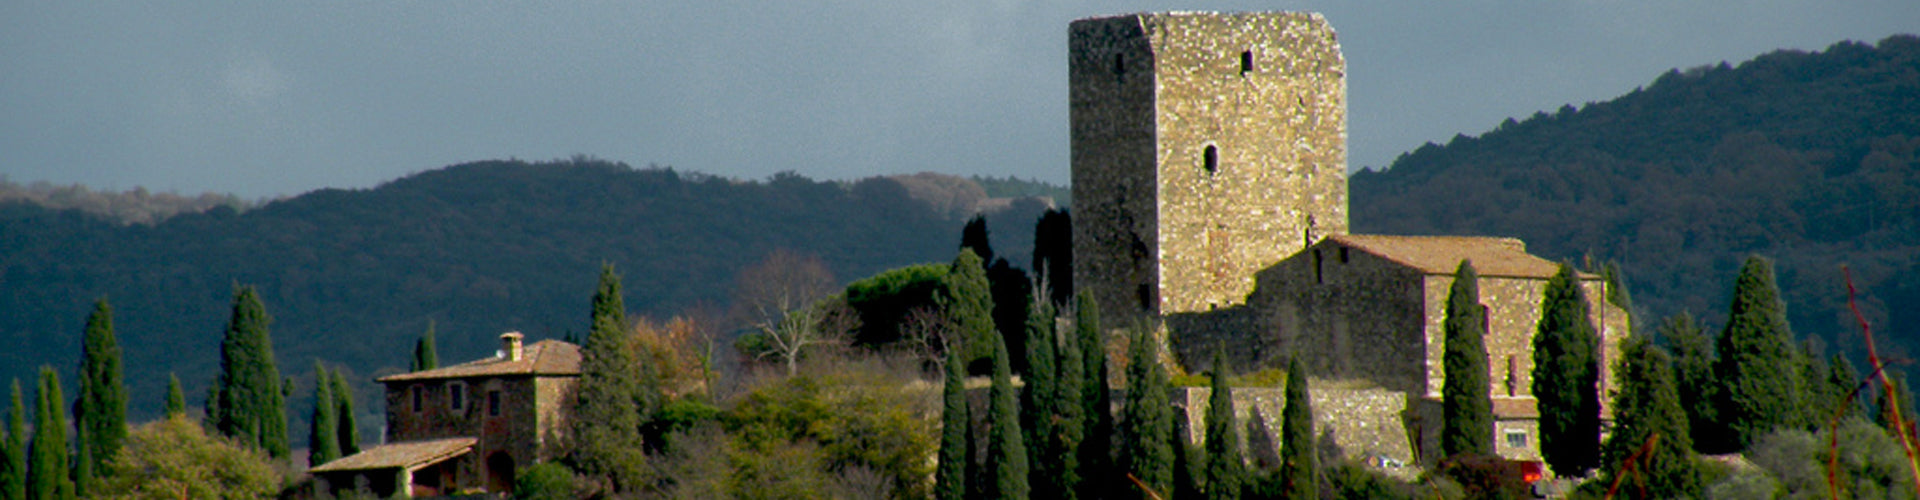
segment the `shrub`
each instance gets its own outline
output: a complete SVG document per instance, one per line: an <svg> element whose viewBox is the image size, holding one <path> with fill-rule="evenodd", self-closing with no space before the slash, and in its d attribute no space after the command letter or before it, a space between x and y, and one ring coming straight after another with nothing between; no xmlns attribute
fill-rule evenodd
<svg viewBox="0 0 1920 500"><path fill-rule="evenodd" d="M576 497L577 484L573 473L568 469L556 463L548 462L533 465L520 470L515 478L514 498L521 500L566 500Z"/></svg>

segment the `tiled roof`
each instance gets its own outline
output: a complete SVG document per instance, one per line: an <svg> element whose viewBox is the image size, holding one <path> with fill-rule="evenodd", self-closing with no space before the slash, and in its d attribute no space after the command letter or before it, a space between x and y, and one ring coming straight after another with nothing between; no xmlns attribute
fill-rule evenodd
<svg viewBox="0 0 1920 500"><path fill-rule="evenodd" d="M1428 274L1453 274L1462 260L1470 260L1479 276L1533 278L1549 278L1557 272L1558 264L1527 253L1523 242L1513 238L1445 236L1335 235L1331 235L1327 239L1416 269Z"/></svg>
<svg viewBox="0 0 1920 500"><path fill-rule="evenodd" d="M406 468L438 462L469 452L477 442L477 437L457 437L442 439L393 443L382 445L314 467L309 471L314 473L395 468Z"/></svg>
<svg viewBox="0 0 1920 500"><path fill-rule="evenodd" d="M1492 413L1496 418L1517 419L1536 419L1540 417L1537 407L1537 400L1531 396L1516 398L1506 398L1498 397L1492 398Z"/></svg>
<svg viewBox="0 0 1920 500"><path fill-rule="evenodd" d="M555 340L544 340L524 347L521 359L517 361L509 361L504 357L498 356L431 370L391 375L376 380L385 383L416 380L509 375L578 375L580 371L580 348L574 344Z"/></svg>

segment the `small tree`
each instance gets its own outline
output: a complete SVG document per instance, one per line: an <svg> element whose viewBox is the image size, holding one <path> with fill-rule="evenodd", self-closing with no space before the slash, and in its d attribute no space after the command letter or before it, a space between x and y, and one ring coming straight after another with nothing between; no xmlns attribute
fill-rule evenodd
<svg viewBox="0 0 1920 500"><path fill-rule="evenodd" d="M1019 423L1017 390L1012 386L1010 357L1004 341L994 334L994 372L990 398L989 416L992 420L988 446L988 467L993 479L989 498L1005 500L1010 499L1026 499L1030 495L1028 454Z"/></svg>
<svg viewBox="0 0 1920 500"><path fill-rule="evenodd" d="M1670 359L1664 350L1641 338L1629 339L1622 353L1623 358L1615 375L1619 389L1614 398L1614 427L1602 450L1603 477L1604 483L1620 485L1616 491L1628 498L1658 498L1695 497L1702 493L1699 478L1692 464L1694 459L1686 414L1680 407Z"/></svg>
<svg viewBox="0 0 1920 500"><path fill-rule="evenodd" d="M75 498L74 484L69 472L66 407L56 372L50 367L42 366L37 396L34 436L30 445L30 458L27 497L32 500L71 500Z"/></svg>
<svg viewBox="0 0 1920 500"><path fill-rule="evenodd" d="M967 498L967 475L969 451L971 446L969 429L971 425L969 408L965 388L965 370L957 350L948 350L943 389L942 432L935 486L936 497L940 500L962 500Z"/></svg>
<svg viewBox="0 0 1920 500"><path fill-rule="evenodd" d="M1296 355L1289 361L1282 421L1282 453L1280 474L1285 499L1309 499L1318 498L1318 464L1312 406L1307 372Z"/></svg>
<svg viewBox="0 0 1920 500"><path fill-rule="evenodd" d="M1021 393L1020 420L1022 427L1027 432L1025 442L1030 460L1030 484L1032 496L1043 498L1058 498L1059 462L1052 459L1059 454L1052 446L1055 433L1055 418L1052 412L1059 406L1053 401L1057 394L1058 356L1054 340L1053 311L1042 295L1034 294L1024 323L1026 342L1027 371Z"/></svg>
<svg viewBox="0 0 1920 500"><path fill-rule="evenodd" d="M1174 416L1169 395L1169 378L1159 359L1157 343L1147 328L1137 328L1130 342L1126 392L1119 427L1119 468L1136 479L1154 494L1164 495L1172 491L1174 470L1173 427ZM1150 492L1132 490L1128 498L1147 498Z"/></svg>
<svg viewBox="0 0 1920 500"><path fill-rule="evenodd" d="M414 350L413 362L410 371L416 372L435 369L439 367L435 337L435 323L430 319L426 329L422 336L416 342Z"/></svg>
<svg viewBox="0 0 1920 500"><path fill-rule="evenodd" d="M335 414L339 429L335 432L341 457L353 455L360 452L358 430L353 391L340 370L334 370L330 382L332 386L332 394L336 408Z"/></svg>
<svg viewBox="0 0 1920 500"><path fill-rule="evenodd" d="M236 290L221 352L221 373L213 386L209 404L209 419L219 433L264 450L271 458L283 458L289 453L284 398L280 372L276 369L268 326L271 320L253 286L243 286Z"/></svg>
<svg viewBox="0 0 1920 500"><path fill-rule="evenodd" d="M1237 500L1240 496L1246 473L1242 455L1231 386L1227 382L1229 374L1223 347L1215 352L1208 412L1206 419L1205 455L1207 459L1206 478L1206 498L1213 500Z"/></svg>
<svg viewBox="0 0 1920 500"><path fill-rule="evenodd" d="M1113 477L1112 438L1115 432L1115 423L1111 405L1105 333L1100 324L1098 307L1090 291L1081 291L1075 295L1075 340L1082 354L1083 368L1080 400L1084 417L1085 438L1081 443L1079 457L1081 484L1079 497L1091 499L1103 497L1111 482L1087 479Z"/></svg>
<svg viewBox="0 0 1920 500"><path fill-rule="evenodd" d="M941 293L936 296L936 301L945 313L948 323L954 326L955 339L948 339L947 348L961 350L964 362L970 368L980 361L988 358L992 353L992 342L989 337L995 330L992 313L993 303L989 284L979 258L971 249L962 249L951 265L949 272L944 279ZM971 368L968 373L976 373Z"/></svg>
<svg viewBox="0 0 1920 500"><path fill-rule="evenodd" d="M1748 257L1736 280L1727 324L1718 339L1715 372L1722 388L1716 403L1735 449L1744 449L1756 439L1780 427L1801 422L1801 377L1795 362L1792 333L1786 319L1785 305L1780 300L1770 261L1758 256Z"/></svg>
<svg viewBox="0 0 1920 500"><path fill-rule="evenodd" d="M1036 459L1049 463L1048 468L1055 475L1050 480L1049 493L1062 500L1074 500L1079 498L1084 476L1083 474L1081 452L1086 436L1087 418L1083 401L1084 385L1089 383L1085 374L1085 361L1078 339L1065 337L1058 332L1053 337L1060 342L1059 374L1055 379L1055 395L1050 399L1052 430L1049 447L1051 455Z"/></svg>
<svg viewBox="0 0 1920 500"><path fill-rule="evenodd" d="M838 343L853 326L844 322L856 319L850 311L837 311L825 299L832 290L834 278L819 257L776 249L758 264L742 270L736 278L735 308L753 328L759 344L750 355L776 359L783 363L790 377L797 372L799 360L809 351L822 345Z"/></svg>
<svg viewBox="0 0 1920 500"><path fill-rule="evenodd" d="M1444 325L1444 343L1443 427L1441 435L1442 451L1449 457L1465 454L1486 455L1492 454L1494 425L1491 408L1488 353L1485 345L1487 308L1480 303L1477 288L1477 274L1471 263L1463 260L1458 267L1448 295Z"/></svg>
<svg viewBox="0 0 1920 500"><path fill-rule="evenodd" d="M80 393L76 411L82 440L80 452L87 458L77 465L87 472L75 478L80 485L89 485L102 473L106 472L106 462L115 455L123 444L127 433L126 415L127 395L122 376L122 357L112 322L112 309L105 298L96 301L94 312L87 318L83 343L82 363L79 372Z"/></svg>
<svg viewBox="0 0 1920 500"><path fill-rule="evenodd" d="M184 394L176 373L169 372L169 384L164 405L164 416L168 417L177 416L184 416L186 411L186 406Z"/></svg>
<svg viewBox="0 0 1920 500"><path fill-rule="evenodd" d="M315 360L313 407L310 420L309 445L309 466L318 466L329 462L342 456L337 435L339 427L337 415L338 407L333 391L332 375L320 362Z"/></svg>
<svg viewBox="0 0 1920 500"><path fill-rule="evenodd" d="M15 499L26 498L26 487L29 474L27 428L25 421L26 408L24 405L21 385L19 379L13 379L11 387L11 405L8 415L5 440L0 449L4 459L0 464L0 498Z"/></svg>
<svg viewBox="0 0 1920 500"><path fill-rule="evenodd" d="M1537 399L1540 416L1541 449L1546 463L1559 475L1580 477L1597 465L1600 426L1599 415L1597 340L1590 318L1588 302L1578 278L1570 265L1562 263L1559 270L1546 284L1539 327L1534 340L1534 361L1532 391Z"/></svg>

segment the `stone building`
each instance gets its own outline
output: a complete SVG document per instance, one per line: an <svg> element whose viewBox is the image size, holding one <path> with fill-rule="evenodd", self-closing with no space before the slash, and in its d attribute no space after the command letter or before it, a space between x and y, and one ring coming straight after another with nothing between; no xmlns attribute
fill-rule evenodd
<svg viewBox="0 0 1920 500"><path fill-rule="evenodd" d="M501 335L502 347L497 356L431 370L381 377L378 381L384 384L387 413L385 444L312 468L317 490L332 493L364 489L382 498L398 494L409 496L437 496L465 492L510 492L516 468L553 458L567 422L570 395L580 376L580 351L577 345L551 339L523 346L523 336L515 331Z"/></svg>
<svg viewBox="0 0 1920 500"><path fill-rule="evenodd" d="M1480 274L1481 301L1490 309L1488 345L1498 453L1511 459L1539 461L1537 411L1530 392L1531 344L1539 319L1544 286L1558 265L1527 253L1523 243L1512 238L1348 235L1344 64L1337 38L1323 17L1305 13L1178 13L1127 15L1074 21L1069 32L1075 283L1094 294L1108 326L1144 320L1161 325L1174 360L1197 372L1222 347L1236 370L1278 368L1299 354L1321 388L1314 396L1342 409L1339 415L1316 415L1334 449L1376 463L1429 464L1437 450L1444 307L1453 272L1462 260L1472 260ZM1626 312L1605 301L1604 280L1582 273L1596 328L1602 337L1603 396L1613 382L1604 369L1629 331ZM1248 391L1249 405L1271 406L1278 395Z"/></svg>

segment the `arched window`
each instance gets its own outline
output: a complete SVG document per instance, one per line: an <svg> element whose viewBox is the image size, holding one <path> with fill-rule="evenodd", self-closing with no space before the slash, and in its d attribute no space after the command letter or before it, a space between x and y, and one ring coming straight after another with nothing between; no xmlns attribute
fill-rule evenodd
<svg viewBox="0 0 1920 500"><path fill-rule="evenodd" d="M1203 152L1203 167L1208 174L1215 174L1218 170L1218 154L1217 147L1213 145L1207 145Z"/></svg>
<svg viewBox="0 0 1920 500"><path fill-rule="evenodd" d="M1248 51L1243 51L1240 55L1240 71L1243 75L1254 71L1254 64L1253 55L1250 50Z"/></svg>

